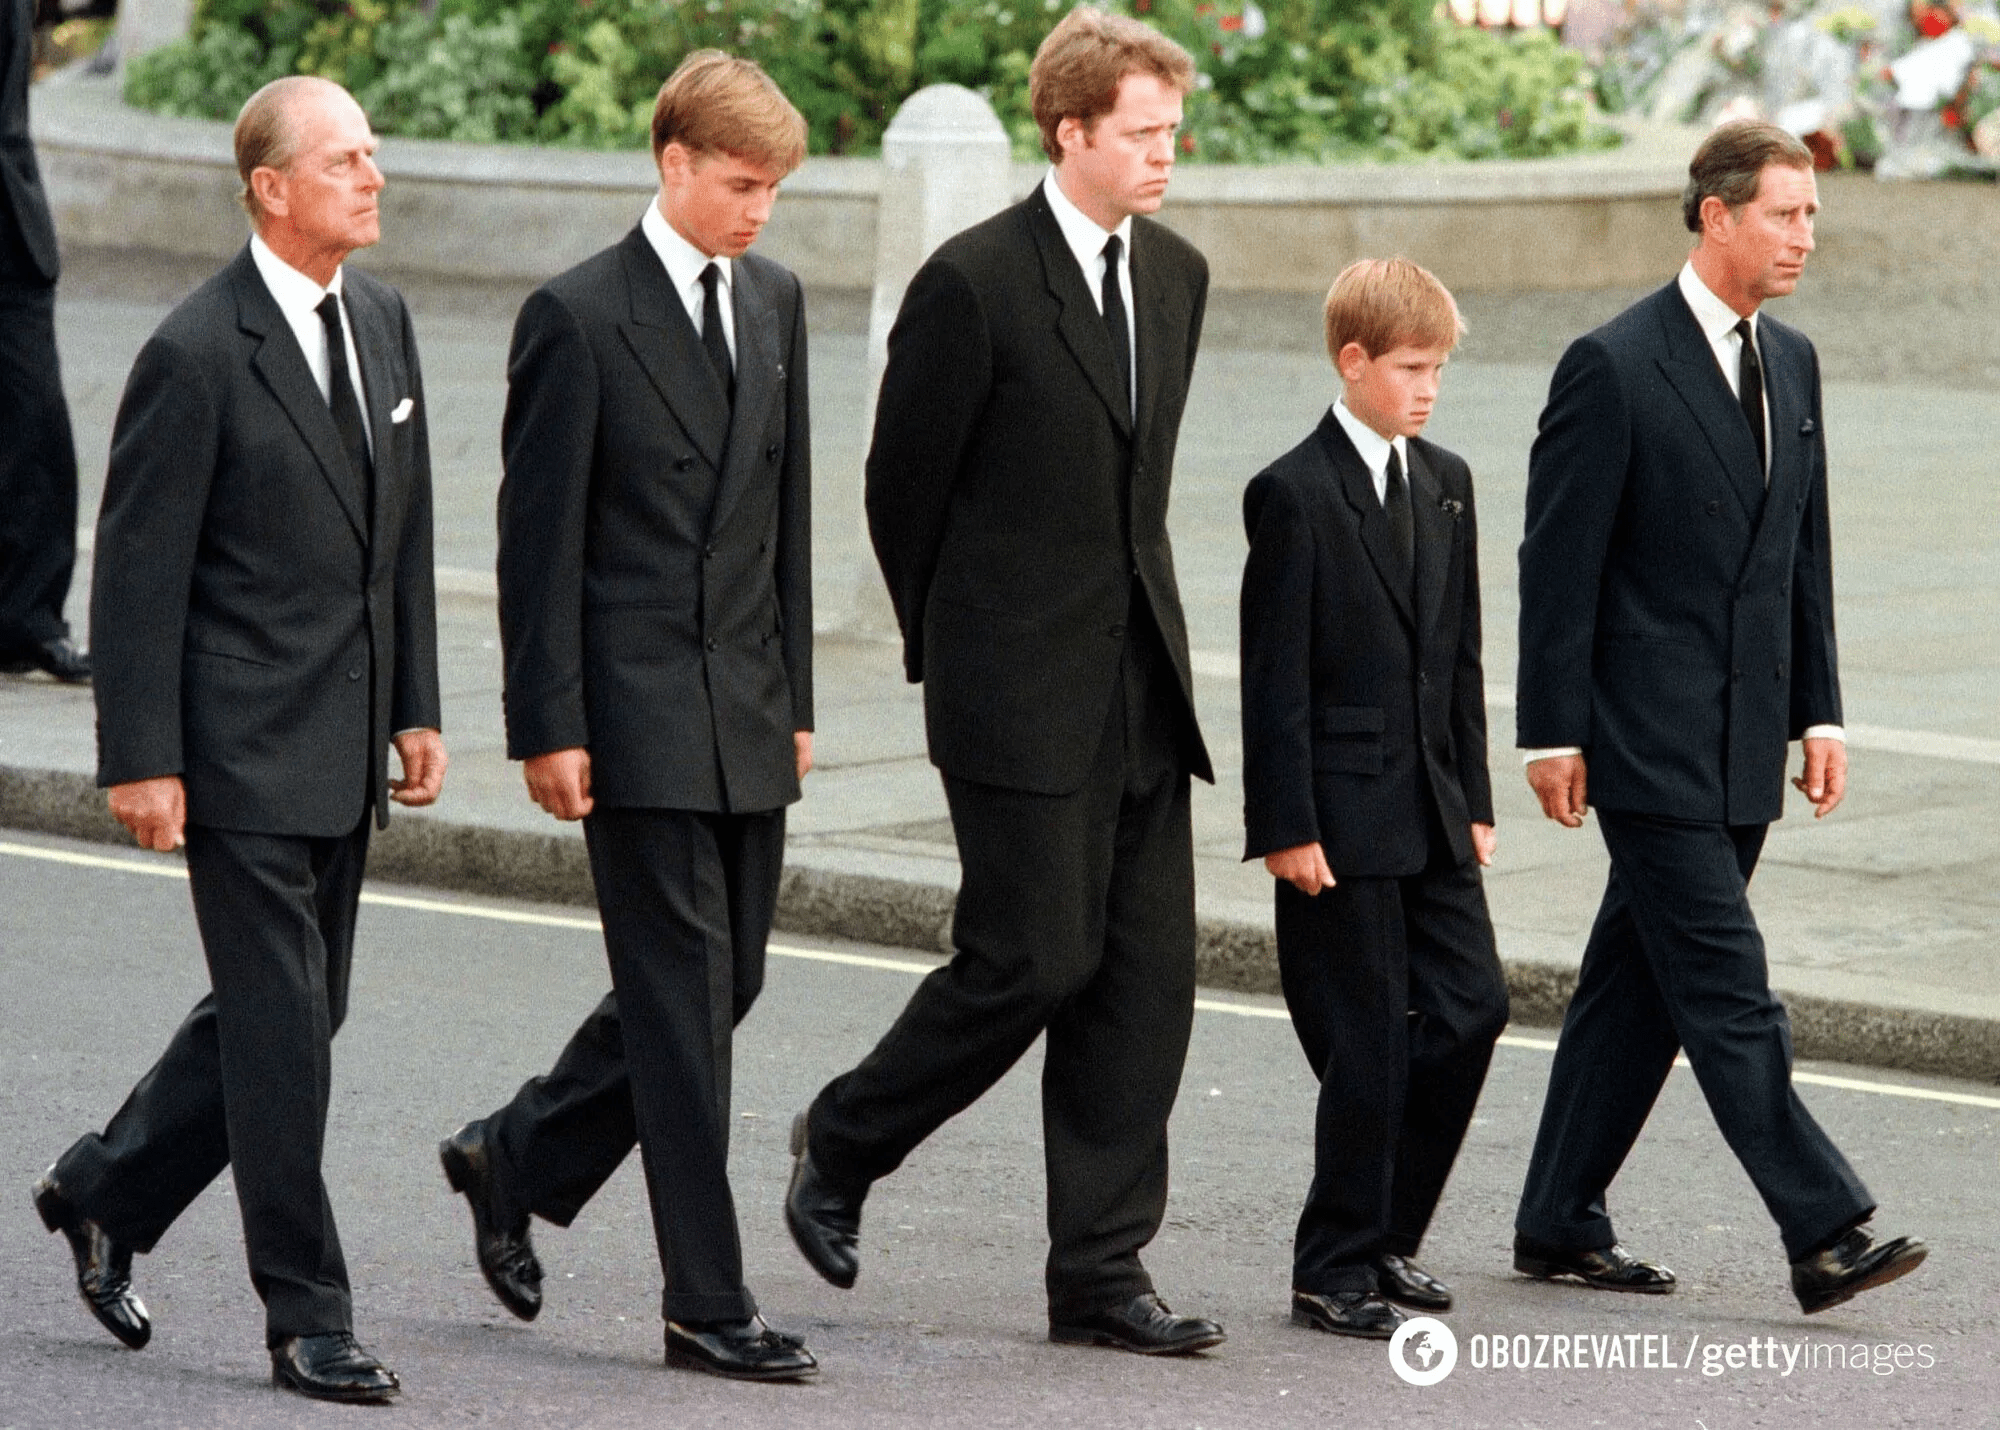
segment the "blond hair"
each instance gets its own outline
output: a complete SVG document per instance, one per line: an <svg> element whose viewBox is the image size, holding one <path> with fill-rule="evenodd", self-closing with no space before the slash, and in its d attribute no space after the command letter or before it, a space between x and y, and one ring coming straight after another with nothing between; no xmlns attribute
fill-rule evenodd
<svg viewBox="0 0 2000 1430"><path fill-rule="evenodd" d="M712 48L691 52L664 83L657 96L651 126L651 144L656 165L668 144L677 143L697 154L720 152L780 173L792 173L804 159L807 145L807 121L757 63Z"/></svg>
<svg viewBox="0 0 2000 1430"><path fill-rule="evenodd" d="M240 110L233 129L233 147L242 187L237 197L255 225L265 216L250 179L256 169L266 167L282 172L288 169L300 147L300 129L295 119L296 103L308 95L330 90L350 98L346 90L334 82L317 76L291 75L271 81L252 94Z"/></svg>
<svg viewBox="0 0 2000 1430"><path fill-rule="evenodd" d="M1428 271L1405 257L1387 259L1363 259L1347 265L1336 278L1327 295L1324 308L1325 339L1329 355L1336 361L1347 344L1358 343L1371 359L1402 346L1449 350L1467 330L1451 293Z"/></svg>
<svg viewBox="0 0 2000 1430"><path fill-rule="evenodd" d="M1065 117L1078 120L1087 130L1115 107L1121 82L1128 74L1149 73L1184 96L1195 86L1195 66L1190 54L1176 42L1136 20L1080 4L1061 20L1039 46L1030 69L1031 108L1046 155L1058 164L1063 156L1056 132Z"/></svg>

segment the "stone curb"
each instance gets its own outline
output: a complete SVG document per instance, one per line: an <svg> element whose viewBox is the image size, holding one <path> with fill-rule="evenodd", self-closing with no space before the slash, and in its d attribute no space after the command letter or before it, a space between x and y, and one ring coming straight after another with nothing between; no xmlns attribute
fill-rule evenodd
<svg viewBox="0 0 2000 1430"><path fill-rule="evenodd" d="M492 897L588 906L594 902L583 842L577 838L464 824L424 817L395 819L371 844L369 875L383 880ZM2000 1021L1796 994L1785 994L1797 1056L1988 1082L2000 1082ZM815 866L806 858L790 857L781 888L777 927L785 932L843 938L934 953L948 952L953 892L924 882ZM90 775L0 765L0 827L110 844L127 843L128 835L110 816ZM1197 978L1206 989L1262 994L1279 993L1274 938L1268 930L1238 921L1203 918L1198 929ZM1521 960L1504 960L1515 1026L1558 1027L1576 982L1572 967Z"/></svg>

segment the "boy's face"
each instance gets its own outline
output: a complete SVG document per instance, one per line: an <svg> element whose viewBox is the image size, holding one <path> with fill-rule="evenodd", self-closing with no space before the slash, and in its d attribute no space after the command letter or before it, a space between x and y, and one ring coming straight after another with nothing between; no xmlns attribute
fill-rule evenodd
<svg viewBox="0 0 2000 1430"><path fill-rule="evenodd" d="M751 247L769 218L784 175L759 163L724 153L696 153L676 141L666 145L660 157L661 190L657 201L663 217L683 237L708 257L738 258Z"/></svg>
<svg viewBox="0 0 2000 1430"><path fill-rule="evenodd" d="M1359 343L1350 342L1341 349L1336 363L1345 387L1345 403L1352 414L1384 438L1418 436L1430 419L1450 349L1402 345L1372 358Z"/></svg>

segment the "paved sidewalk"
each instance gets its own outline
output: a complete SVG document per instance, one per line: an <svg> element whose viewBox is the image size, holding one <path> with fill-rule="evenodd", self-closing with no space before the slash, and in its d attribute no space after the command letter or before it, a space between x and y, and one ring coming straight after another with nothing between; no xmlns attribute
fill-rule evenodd
<svg viewBox="0 0 2000 1430"><path fill-rule="evenodd" d="M1882 255L1893 214L1873 187L1829 186L1829 214L1844 196L1864 219L1842 238L1829 219L1805 295L1775 310L1819 340L1826 366L1843 665L1856 772L1847 805L1820 827L1800 801L1771 837L1755 891L1776 984L1791 996L1801 1049L1854 1060L2000 1079L2000 1003L1992 947L2000 900L1991 872L2000 849L2000 732L1993 715L2000 679L2000 493L1991 452L2000 421L2000 344L1990 320L1996 280L1982 275L1943 295ZM585 897L579 839L532 808L502 750L491 577L504 350L521 291L407 280L425 361L438 491L441 638L451 776L435 817L405 816L379 848L378 868L401 878L545 897ZM1241 297L1215 303L1182 437L1172 525L1195 653L1198 707L1220 779L1196 790L1195 818L1205 977L1224 986L1270 990L1269 879L1240 860L1239 732L1235 677L1235 593L1244 547L1237 501L1246 478L1310 429L1333 390L1310 306ZM1519 537L1527 452L1551 366L1567 340L1638 295L1606 292L1478 298L1466 304L1473 334L1451 368L1432 435L1470 458L1479 488L1488 678L1502 852L1487 887L1523 1019L1546 1021L1559 1010L1603 881L1603 851L1593 832L1565 833L1541 820L1516 769L1509 704L1514 660L1513 548ZM818 645L819 766L792 817L787 919L796 928L937 948L957 873L939 785L923 754L919 690L904 683L893 644L833 633ZM59 338L84 473L84 520L95 511L116 400L133 353L170 304L206 274L206 264L90 251L73 255L59 301ZM84 778L93 762L90 695L36 679L0 680L0 823L115 838ZM860 479L866 294L813 293L812 377L821 511ZM1945 214L1955 191L1938 186L1903 190L1895 202ZM2000 230L1994 193L1960 190L1987 235ZM90 568L85 554L70 609L81 631Z"/></svg>

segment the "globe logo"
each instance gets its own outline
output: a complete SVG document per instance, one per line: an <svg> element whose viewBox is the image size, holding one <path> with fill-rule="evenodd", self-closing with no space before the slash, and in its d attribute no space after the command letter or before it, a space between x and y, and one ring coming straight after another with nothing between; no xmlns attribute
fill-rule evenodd
<svg viewBox="0 0 2000 1430"><path fill-rule="evenodd" d="M1431 1386L1445 1379L1455 1367L1458 1357L1458 1345L1454 1334L1446 1324L1434 1318L1418 1316L1406 1320L1390 1340L1388 1350L1391 1367L1402 1380L1415 1386Z"/></svg>

